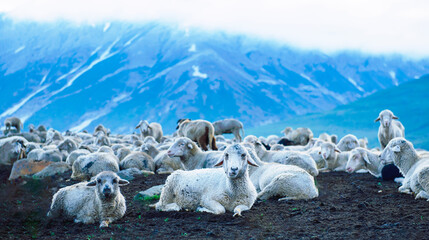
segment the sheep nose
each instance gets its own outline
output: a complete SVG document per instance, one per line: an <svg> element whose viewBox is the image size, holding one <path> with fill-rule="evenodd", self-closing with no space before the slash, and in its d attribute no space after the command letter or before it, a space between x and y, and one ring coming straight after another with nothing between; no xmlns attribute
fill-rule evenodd
<svg viewBox="0 0 429 240"><path fill-rule="evenodd" d="M238 170L238 167L231 167L231 170L234 172Z"/></svg>
<svg viewBox="0 0 429 240"><path fill-rule="evenodd" d="M103 190L103 193L108 194L112 193L111 192L111 189L109 187L105 187Z"/></svg>
<svg viewBox="0 0 429 240"><path fill-rule="evenodd" d="M350 173L352 172L352 168L350 167L349 166L346 170Z"/></svg>

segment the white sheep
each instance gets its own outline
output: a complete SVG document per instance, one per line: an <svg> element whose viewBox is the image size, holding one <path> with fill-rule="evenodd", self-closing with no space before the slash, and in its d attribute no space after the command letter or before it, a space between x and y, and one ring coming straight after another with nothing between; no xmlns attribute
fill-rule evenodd
<svg viewBox="0 0 429 240"><path fill-rule="evenodd" d="M145 144L141 146L141 151L144 152L149 155L154 159L155 166L155 170L157 174L166 174L171 173L176 170L179 169L183 169L182 164L179 157L171 157L173 158L168 157L167 151L159 151L154 145L150 144Z"/></svg>
<svg viewBox="0 0 429 240"><path fill-rule="evenodd" d="M310 199L318 197L318 190L315 185L314 178L308 172L301 168L293 165L287 165L275 163L265 163L259 159L253 149L247 148L248 151L253 160L260 166L258 167L249 166L249 172L250 178L258 193L258 199L264 200L273 197L281 197L278 201L285 200Z"/></svg>
<svg viewBox="0 0 429 240"><path fill-rule="evenodd" d="M290 127L287 127L281 132L285 134L285 137L289 139L289 140L301 145L306 145L310 139L314 138L312 137L314 136L312 131L308 128L298 128L294 130Z"/></svg>
<svg viewBox="0 0 429 240"><path fill-rule="evenodd" d="M368 149L368 140L365 136L365 138L361 138L357 141L359 141L359 147L366 149Z"/></svg>
<svg viewBox="0 0 429 240"><path fill-rule="evenodd" d="M351 134L348 134L342 138L337 145L338 149L342 151L349 151L357 147L359 147L359 141L356 136L355 136Z"/></svg>
<svg viewBox="0 0 429 240"><path fill-rule="evenodd" d="M252 207L257 196L257 192L248 175L248 165L258 166L249 155L245 147L239 144L227 147L222 156L214 166L223 166L223 168L200 169L188 171L177 170L168 177L160 195L160 201L154 205L158 211L178 211L182 209L205 212L216 214L222 214L226 211L234 212L234 216L241 216L242 212L248 210Z"/></svg>
<svg viewBox="0 0 429 240"><path fill-rule="evenodd" d="M7 133L11 132L11 127L15 127L17 133L20 133L23 128L23 124L19 118L15 117L8 117L10 118L6 118L4 122L5 128L5 135L7 135Z"/></svg>
<svg viewBox="0 0 429 240"><path fill-rule="evenodd" d="M151 156L143 152L131 152L130 154L126 156L123 160L120 161L120 169L123 170L131 168L136 168L140 170L146 170L144 171L154 172L155 170L155 164Z"/></svg>
<svg viewBox="0 0 429 240"><path fill-rule="evenodd" d="M221 120L213 122L213 126L215 130L215 135L221 135L225 133L231 133L233 134L235 139L239 142L241 142L243 137L244 137L244 133L243 124L239 121L235 119L223 119L225 120ZM239 134L242 133L242 136Z"/></svg>
<svg viewBox="0 0 429 240"><path fill-rule="evenodd" d="M412 143L401 137L398 137L391 140L382 152L381 157L382 162L386 162L386 159L393 158L393 163L397 166L404 177L404 180L402 181L402 185L398 190L403 193L407 193L409 194L413 193L417 196L414 198L424 198L429 200L429 156L423 155L419 156L414 148Z"/></svg>
<svg viewBox="0 0 429 240"><path fill-rule="evenodd" d="M78 180L87 180L94 176L103 171L108 171L119 172L119 161L117 157L110 153L96 152L86 155L79 156L72 166L72 173L71 178Z"/></svg>
<svg viewBox="0 0 429 240"><path fill-rule="evenodd" d="M265 162L274 162L284 164L294 165L300 167L308 172L313 176L317 176L319 172L318 171L316 164L312 157L308 154L303 152L291 151L267 151L260 141L256 141L253 145L258 157Z"/></svg>
<svg viewBox="0 0 429 240"><path fill-rule="evenodd" d="M209 151L203 152L191 139L184 137L176 139L173 145L169 148L167 153L170 158L174 157L178 157L182 163L185 170L191 170L205 168L210 168L214 167L217 162L222 155L222 152L218 151Z"/></svg>
<svg viewBox="0 0 429 240"><path fill-rule="evenodd" d="M373 152L367 149L360 147L351 150L349 156L346 166L346 171L350 173L356 172L357 171L361 169L367 170L371 173L370 174L378 178L381 177L382 170L385 165L381 163L379 156Z"/></svg>
<svg viewBox="0 0 429 240"><path fill-rule="evenodd" d="M386 147L390 140L397 137L405 137L405 129L401 122L397 121L398 117L395 116L391 111L386 109L380 112L379 116L375 121L375 122L380 121L380 124L378 132L378 137L382 150Z"/></svg>
<svg viewBox="0 0 429 240"><path fill-rule="evenodd" d="M9 137L2 139L0 139L0 164L8 165L12 165L15 161L25 157L25 149L28 142L25 138L17 136L13 136L15 137Z"/></svg>
<svg viewBox="0 0 429 240"><path fill-rule="evenodd" d="M338 146L332 143L330 143L326 142L322 144L320 152L321 157L323 158L326 164L320 171L330 170L337 171L345 171L350 152L348 151L342 152L338 147Z"/></svg>
<svg viewBox="0 0 429 240"><path fill-rule="evenodd" d="M66 160L66 163L70 164L71 167L73 164L79 156L86 155L90 154L91 152L85 149L78 149L74 151L69 154Z"/></svg>
<svg viewBox="0 0 429 240"><path fill-rule="evenodd" d="M214 129L213 125L209 122L204 120L195 120L191 121L188 119L179 122L177 133L179 137L186 137L198 143L201 148L205 151L207 151L208 147L212 150L217 150L216 142L214 136Z"/></svg>
<svg viewBox="0 0 429 240"><path fill-rule="evenodd" d="M62 188L58 192L54 194L51 206L47 216L52 219L64 214L66 218L74 219L74 223L79 223L90 224L99 221L100 223L100 227L108 227L108 225L114 221L123 217L126 211L126 204L124 196L121 194L119 186L127 185L129 182L118 177L116 173L107 171L98 174L92 182L84 182Z"/></svg>
<svg viewBox="0 0 429 240"><path fill-rule="evenodd" d="M162 127L159 123L153 122L149 124L149 122L145 120L141 120L137 126L135 127L136 129L140 128L141 134L141 138L143 139L148 136L153 136L157 142L160 142L163 135Z"/></svg>

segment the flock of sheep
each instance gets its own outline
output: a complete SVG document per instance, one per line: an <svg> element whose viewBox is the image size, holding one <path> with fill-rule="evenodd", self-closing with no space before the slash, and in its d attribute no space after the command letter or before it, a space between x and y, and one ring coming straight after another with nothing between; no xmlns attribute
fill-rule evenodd
<svg viewBox="0 0 429 240"><path fill-rule="evenodd" d="M92 134L85 131L76 133L68 131L61 133L53 129L48 130L42 125L36 128L31 124L28 132L21 132L23 125L17 117L6 118L4 135L0 140L0 164L13 165L10 177L11 181L20 177L44 178L72 170L71 179L82 182L61 189L53 195L51 207L47 215L51 219L61 215L77 222L88 223L100 222L100 227L106 227L114 221L124 216L126 209L125 200L120 191L120 187L130 183L120 177L126 174L133 175L145 173L160 174L170 174L161 190L159 203L150 205L160 211L198 211L219 214L229 211L239 217L243 211L250 210L256 199L267 199L275 197L284 200L310 199L318 197L319 193L314 179L320 172L331 171L346 171L350 173L358 171L366 171L374 176L402 182L399 192L414 194L416 198L429 199L429 153L422 150L415 150L411 142L405 139L404 127L390 110L383 110L375 121L380 121L378 136L381 148L367 149L367 139L358 139L353 135L349 134L337 141L337 136L324 133L315 139L311 130L307 128L286 128L282 137L273 135L266 137L244 136L243 124L235 119L226 119L212 123L204 120L179 119L176 132L171 136L164 136L161 125L143 120L135 127L140 130L140 134L111 135L110 130L99 124ZM221 135L225 133L232 133L235 139L226 139Z"/></svg>

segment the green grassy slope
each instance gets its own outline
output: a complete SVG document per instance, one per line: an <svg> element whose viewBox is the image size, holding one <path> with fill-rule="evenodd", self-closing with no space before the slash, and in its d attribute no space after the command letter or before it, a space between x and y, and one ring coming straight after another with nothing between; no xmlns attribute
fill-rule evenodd
<svg viewBox="0 0 429 240"><path fill-rule="evenodd" d="M383 90L364 98L350 104L341 106L328 112L312 114L301 116L285 121L254 128L248 129L245 134L253 134L259 136L266 136L272 134L280 135L280 131L287 126L296 127L310 127L316 137L321 133L326 132L333 134L337 134L340 138L349 133L356 135L358 138L367 137L371 147L379 146L377 135L379 124L373 122L378 116L379 112L385 109L390 109L399 119L405 127L405 137L412 142L416 148L420 148L429 149L429 75L425 75L419 79L408 82L396 87Z"/></svg>

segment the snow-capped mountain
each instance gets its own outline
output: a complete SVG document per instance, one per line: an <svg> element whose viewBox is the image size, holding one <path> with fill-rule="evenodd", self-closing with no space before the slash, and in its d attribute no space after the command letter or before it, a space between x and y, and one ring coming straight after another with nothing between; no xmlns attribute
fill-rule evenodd
<svg viewBox="0 0 429 240"><path fill-rule="evenodd" d="M12 115L21 117L26 123L41 124L61 130L92 130L95 125L102 123L116 133L131 132L140 119L160 122L168 133L172 132L177 119L185 117L195 119L202 118L213 121L231 117L240 119L248 127L283 120L295 115L327 110L389 87L400 84L429 72L429 60L412 61L400 56L372 56L349 52L333 55L328 55L315 51L296 50L277 43L241 36L168 26L156 23L136 24L115 22L96 25L83 24L79 25L65 22L53 23L15 22L3 17L0 21L0 122Z"/></svg>

